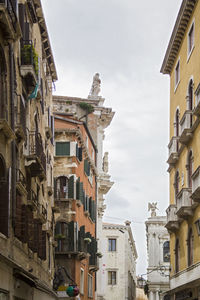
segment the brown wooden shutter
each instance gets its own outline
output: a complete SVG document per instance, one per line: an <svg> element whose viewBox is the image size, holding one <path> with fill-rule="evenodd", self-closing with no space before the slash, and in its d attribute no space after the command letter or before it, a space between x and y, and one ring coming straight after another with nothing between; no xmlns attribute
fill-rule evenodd
<svg viewBox="0 0 200 300"><path fill-rule="evenodd" d="M22 213L22 201L21 197L22 197L17 191L16 196L16 203L15 220L15 228L14 233L15 231L15 236L21 240L22 234L22 219L21 221Z"/></svg>
<svg viewBox="0 0 200 300"><path fill-rule="evenodd" d="M27 227L28 223L27 212L27 207L26 205L22 205L21 210L22 214L21 215L21 226L22 224L21 233L22 234L21 239L22 242L25 243L28 241L28 225Z"/></svg>
<svg viewBox="0 0 200 300"><path fill-rule="evenodd" d="M25 5L20 3L18 7L19 7L19 20L22 33L22 37L24 40L25 27L24 23L25 11Z"/></svg>

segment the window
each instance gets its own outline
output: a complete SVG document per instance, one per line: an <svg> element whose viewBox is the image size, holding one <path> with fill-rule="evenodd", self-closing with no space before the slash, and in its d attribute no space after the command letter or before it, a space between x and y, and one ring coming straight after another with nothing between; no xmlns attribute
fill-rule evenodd
<svg viewBox="0 0 200 300"><path fill-rule="evenodd" d="M65 156L70 155L70 142L56 142L56 156Z"/></svg>
<svg viewBox="0 0 200 300"><path fill-rule="evenodd" d="M174 185L175 197L175 201L177 199L177 195L179 192L179 172L177 171L175 175Z"/></svg>
<svg viewBox="0 0 200 300"><path fill-rule="evenodd" d="M116 239L108 239L109 244L108 247L109 245L108 250L111 251L116 251Z"/></svg>
<svg viewBox="0 0 200 300"><path fill-rule="evenodd" d="M93 296L93 278L89 273L88 275L88 297L92 298Z"/></svg>
<svg viewBox="0 0 200 300"><path fill-rule="evenodd" d="M179 239L176 240L175 249L175 272L179 272L179 258L180 254L179 251L180 251L179 247L180 249L179 244Z"/></svg>
<svg viewBox="0 0 200 300"><path fill-rule="evenodd" d="M175 70L175 90L180 80L180 59L177 63Z"/></svg>
<svg viewBox="0 0 200 300"><path fill-rule="evenodd" d="M80 280L80 294L84 294L84 271L85 270L81 269Z"/></svg>
<svg viewBox="0 0 200 300"><path fill-rule="evenodd" d="M116 279L116 271L108 271L108 285L116 285L117 284Z"/></svg>
<svg viewBox="0 0 200 300"><path fill-rule="evenodd" d="M190 80L188 88L188 109L192 111L193 109L193 80ZM192 119L192 114L190 114L190 129L192 126L192 122L193 124Z"/></svg>
<svg viewBox="0 0 200 300"><path fill-rule="evenodd" d="M187 246L188 250L188 266L192 265L193 263L193 237L192 228L190 228L188 234Z"/></svg>
<svg viewBox="0 0 200 300"><path fill-rule="evenodd" d="M193 23L189 31L188 36L188 56L190 55L193 49L194 45L194 23Z"/></svg>
<svg viewBox="0 0 200 300"><path fill-rule="evenodd" d="M193 161L192 155L192 151L190 151L188 157L187 171L188 175L188 187L191 188L192 188L192 159Z"/></svg>
<svg viewBox="0 0 200 300"><path fill-rule="evenodd" d="M167 241L165 243L164 241L163 248L163 261L165 262L169 262L170 260L170 243L171 242Z"/></svg>

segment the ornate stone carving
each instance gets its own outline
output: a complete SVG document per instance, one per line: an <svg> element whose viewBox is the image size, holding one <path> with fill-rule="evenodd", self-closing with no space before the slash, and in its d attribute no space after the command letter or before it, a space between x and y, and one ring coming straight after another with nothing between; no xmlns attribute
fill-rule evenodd
<svg viewBox="0 0 200 300"><path fill-rule="evenodd" d="M157 206L157 202L153 203L148 203L148 211L151 210L151 217L155 217L156 215L156 209L158 209Z"/></svg>

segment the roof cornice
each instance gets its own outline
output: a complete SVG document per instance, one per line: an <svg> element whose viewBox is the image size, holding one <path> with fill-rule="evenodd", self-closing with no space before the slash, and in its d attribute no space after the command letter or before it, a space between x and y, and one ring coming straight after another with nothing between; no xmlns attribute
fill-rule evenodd
<svg viewBox="0 0 200 300"><path fill-rule="evenodd" d="M160 72L164 74L170 74L175 61L182 42L189 21L192 15L195 5L196 4L198 0L183 0L177 17L167 49L163 62Z"/></svg>

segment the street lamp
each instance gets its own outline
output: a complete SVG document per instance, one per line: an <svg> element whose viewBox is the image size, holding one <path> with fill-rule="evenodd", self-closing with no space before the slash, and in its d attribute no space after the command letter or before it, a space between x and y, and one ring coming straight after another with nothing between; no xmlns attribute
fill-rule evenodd
<svg viewBox="0 0 200 300"><path fill-rule="evenodd" d="M138 285L140 288L144 288L146 284L146 280L141 276L137 279Z"/></svg>

